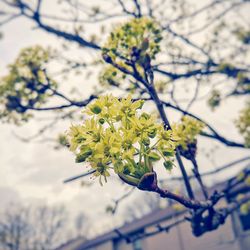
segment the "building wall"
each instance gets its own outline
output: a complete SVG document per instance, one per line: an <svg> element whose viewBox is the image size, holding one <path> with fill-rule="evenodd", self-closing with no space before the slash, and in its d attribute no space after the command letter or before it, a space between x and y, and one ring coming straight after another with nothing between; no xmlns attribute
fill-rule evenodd
<svg viewBox="0 0 250 250"><path fill-rule="evenodd" d="M124 240L120 240L114 244L113 250L134 250L136 249L134 244L137 244L135 243L128 243ZM147 243L143 238L141 241L140 239L140 244L142 248L141 248L142 250L147 249Z"/></svg>
<svg viewBox="0 0 250 250"><path fill-rule="evenodd" d="M240 223L238 217L235 212L232 216L228 217L225 224L221 226L216 230L211 232L206 233L200 237L193 236L190 226L189 222L182 223L172 228L169 232L165 232L159 233L151 237L142 239L141 242L141 250L210 250L250 250L250 230L246 231L242 231ZM101 244L97 247L91 248L87 250L135 250L133 244L128 244L124 239L120 239L114 242L111 241ZM169 225L175 221L175 217L173 219L162 222L161 226ZM148 232L155 230L155 227L150 227L145 230Z"/></svg>
<svg viewBox="0 0 250 250"><path fill-rule="evenodd" d="M244 231L242 226L241 223L238 211L235 211L232 215L233 224L233 228L235 235L236 236L241 250L249 250L250 248L250 230L248 230ZM248 217L247 219L249 219Z"/></svg>
<svg viewBox="0 0 250 250"><path fill-rule="evenodd" d="M187 222L181 224L173 228L167 233L163 232L145 240L148 247L142 250L148 250L152 249L157 250L173 250L171 249L180 250L191 250L189 249L196 250L240 250L238 242L234 235L234 231L233 233L231 218L228 218L225 224L220 227L216 230L205 234L200 237L193 236L191 231L190 224ZM168 225L174 221L168 221Z"/></svg>
<svg viewBox="0 0 250 250"><path fill-rule="evenodd" d="M99 245L94 247L88 248L85 250L113 250L113 242L111 241L107 241Z"/></svg>

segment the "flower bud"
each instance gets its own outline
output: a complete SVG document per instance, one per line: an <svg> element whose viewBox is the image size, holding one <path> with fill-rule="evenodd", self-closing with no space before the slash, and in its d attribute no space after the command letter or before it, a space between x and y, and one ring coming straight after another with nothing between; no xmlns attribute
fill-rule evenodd
<svg viewBox="0 0 250 250"><path fill-rule="evenodd" d="M94 114L98 114L101 113L102 110L101 107L100 107L96 105L90 108L90 109Z"/></svg>
<svg viewBox="0 0 250 250"><path fill-rule="evenodd" d="M117 122L122 120L122 116L121 115L117 115L115 118Z"/></svg>
<svg viewBox="0 0 250 250"><path fill-rule="evenodd" d="M144 100L139 100L139 104L138 109L142 109L143 106L145 102Z"/></svg>
<svg viewBox="0 0 250 250"><path fill-rule="evenodd" d="M142 140L142 142L145 146L149 146L150 144L150 139L146 137L145 139L145 136Z"/></svg>
<svg viewBox="0 0 250 250"><path fill-rule="evenodd" d="M156 136L157 130L158 129L153 128L155 129L150 130L148 133L148 135L150 138L154 138Z"/></svg>
<svg viewBox="0 0 250 250"><path fill-rule="evenodd" d="M171 161L165 161L164 164L165 169L169 171L172 170L173 166L173 162Z"/></svg>
<svg viewBox="0 0 250 250"><path fill-rule="evenodd" d="M161 134L162 139L166 140L170 140L171 136L172 135L168 132L170 131L163 131Z"/></svg>
<svg viewBox="0 0 250 250"><path fill-rule="evenodd" d="M141 114L141 118L144 118L146 120L150 119L150 115L144 112Z"/></svg>
<svg viewBox="0 0 250 250"><path fill-rule="evenodd" d="M105 122L105 119L104 118L100 118L99 121L99 122L102 126Z"/></svg>

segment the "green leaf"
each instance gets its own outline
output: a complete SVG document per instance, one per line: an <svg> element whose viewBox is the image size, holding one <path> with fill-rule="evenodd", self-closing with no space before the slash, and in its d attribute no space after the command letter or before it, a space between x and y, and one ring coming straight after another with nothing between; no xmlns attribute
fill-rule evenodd
<svg viewBox="0 0 250 250"><path fill-rule="evenodd" d="M148 136L151 138L154 138L155 137L157 133L157 129L153 128L155 129L152 129L152 130L148 132Z"/></svg>
<svg viewBox="0 0 250 250"><path fill-rule="evenodd" d="M149 160L153 161L157 161L161 159L160 155L156 154L158 153L152 152L149 154Z"/></svg>
<svg viewBox="0 0 250 250"><path fill-rule="evenodd" d="M162 152L165 157L170 157L174 156L174 151L172 150L163 150Z"/></svg>
<svg viewBox="0 0 250 250"><path fill-rule="evenodd" d="M92 153L92 150L88 149L90 150L87 150L83 152L82 152L76 156L75 162L78 163L84 162Z"/></svg>

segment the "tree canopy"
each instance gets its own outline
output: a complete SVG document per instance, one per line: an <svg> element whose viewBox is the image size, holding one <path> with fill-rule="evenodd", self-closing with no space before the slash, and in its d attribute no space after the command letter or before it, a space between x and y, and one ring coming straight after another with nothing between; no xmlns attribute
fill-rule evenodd
<svg viewBox="0 0 250 250"><path fill-rule="evenodd" d="M61 133L57 139L60 144L70 148L76 155L76 162L85 164L83 168L84 175L91 174L98 177L101 184L113 173L125 183L141 190L153 192L181 204L191 211L190 219L194 235L199 236L209 231L217 229L225 220L230 213L244 204L245 211L249 200L249 188L246 195L234 203L230 203L222 209L216 207L217 203L228 195L231 189L240 183L249 187L249 169L245 170L228 189L210 193L199 170L200 166L196 156L199 151L199 138L204 137L217 142L227 147L249 150L250 142L250 113L249 98L250 88L249 53L250 35L248 15L249 1L245 0L211 0L197 3L193 1L133 0L92 1L88 3L81 1L62 0L54 3L44 0L29 1L19 0L3 0L0 25L6 25L20 18L28 19L36 28L59 38L57 48L46 48L36 45L23 49L9 68L8 74L0 79L0 121L23 125L36 117L39 112L47 112L55 116L55 120L66 119L74 123L65 134ZM218 131L214 120L209 120L203 112L193 112L193 107L202 103L208 106L211 112L217 112L224 103L232 99L242 100L245 106L232 121L240 136L235 140L228 131ZM170 172L173 166L179 167L186 192L181 195L173 191L170 185L166 190L159 184L159 174L155 168L162 167ZM204 198L197 198L186 167L186 160L192 165L193 176L196 180ZM85 56L79 60L70 56L72 50L77 50ZM83 84L73 84L72 72L76 74ZM171 119L172 110L179 115L177 119ZM39 132L46 133L47 126ZM49 11L50 4L55 11ZM92 170L86 173L86 166ZM60 69L56 73L54 68Z"/></svg>

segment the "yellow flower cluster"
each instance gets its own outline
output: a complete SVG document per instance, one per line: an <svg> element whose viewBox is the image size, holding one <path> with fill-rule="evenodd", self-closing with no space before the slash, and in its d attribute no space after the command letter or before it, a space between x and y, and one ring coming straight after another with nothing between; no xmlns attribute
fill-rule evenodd
<svg viewBox="0 0 250 250"><path fill-rule="evenodd" d="M245 203L240 206L240 210L241 214L246 215L250 213L250 201L249 201Z"/></svg>
<svg viewBox="0 0 250 250"><path fill-rule="evenodd" d="M176 123L172 125L172 128L176 135L179 139L178 141L178 145L182 147L185 151L187 149L187 145L194 142L195 141L198 134L200 134L200 133L204 127L204 123L201 122L195 119L188 116L183 116L180 123Z"/></svg>
<svg viewBox="0 0 250 250"><path fill-rule="evenodd" d="M33 47L29 47L22 50L16 60L13 64L9 65L9 74L1 79L0 88L0 102L1 106L0 114L1 112L0 118L4 118L8 121L13 121L17 123L21 120L23 121L28 119L30 115L27 112L28 107L38 107L42 104L46 102L48 96L51 95L49 88L51 87L56 88L56 83L51 79L47 77L44 71L45 66L51 56L49 50L45 49L40 46L35 46Z"/></svg>
<svg viewBox="0 0 250 250"><path fill-rule="evenodd" d="M239 118L236 121L236 125L239 131L243 136L245 140L245 143L246 147L250 147L250 102L248 102L246 106L243 110L241 110Z"/></svg>
<svg viewBox="0 0 250 250"><path fill-rule="evenodd" d="M127 76L123 73L114 67L110 65L105 67L104 68L99 75L99 81L102 86L107 87L109 86L114 87L114 86L116 87L120 86L121 82L124 81L124 80Z"/></svg>
<svg viewBox="0 0 250 250"><path fill-rule="evenodd" d="M244 28L240 28L236 30L235 33L238 39L243 42L243 43L248 44L250 43L250 31L248 30L242 29Z"/></svg>
<svg viewBox="0 0 250 250"><path fill-rule="evenodd" d="M156 122L156 119L151 115L142 111L143 100L133 101L130 96L120 99L116 98L111 95L102 96L87 106L83 113L88 116L82 125L75 125L71 127L68 133L70 148L76 155L76 162L87 162L95 171L95 176L100 176L100 183L102 181L101 177L107 178L110 174L111 169L129 184L136 186L144 174L153 171L153 162L163 159L164 165L167 169L171 169L173 162L172 162L177 143L177 139L171 130L164 130L163 125Z"/></svg>
<svg viewBox="0 0 250 250"><path fill-rule="evenodd" d="M147 17L143 17L139 18L135 18L128 22L117 27L111 34L107 42L104 46L103 52L108 54L112 60L120 64L123 60L120 59L131 59L133 52L137 52L142 55L147 53L151 59L154 59L156 54L160 51L160 46L159 44L162 39L161 32L159 25L153 20Z"/></svg>

